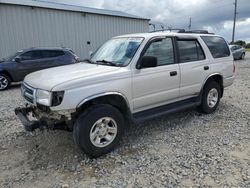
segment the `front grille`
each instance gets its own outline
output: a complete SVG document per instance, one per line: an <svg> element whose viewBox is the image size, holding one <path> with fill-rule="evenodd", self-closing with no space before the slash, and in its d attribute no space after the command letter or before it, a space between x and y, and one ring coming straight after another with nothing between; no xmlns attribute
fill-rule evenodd
<svg viewBox="0 0 250 188"><path fill-rule="evenodd" d="M35 95L35 89L31 87L24 83L21 85L21 91L24 98L31 103L34 103Z"/></svg>

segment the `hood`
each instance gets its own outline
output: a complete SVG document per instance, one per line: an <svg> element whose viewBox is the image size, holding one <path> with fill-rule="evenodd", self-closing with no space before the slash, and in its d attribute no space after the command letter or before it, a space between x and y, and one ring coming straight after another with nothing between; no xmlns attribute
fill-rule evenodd
<svg viewBox="0 0 250 188"><path fill-rule="evenodd" d="M35 72L30 74L25 77L24 82L31 86L31 87L48 90L49 91L51 90L58 85L74 80L76 80L80 79L84 81L85 78L89 78L99 76L106 73L118 70L121 67L108 66L104 65L100 65L85 63L77 63L77 64L62 66L43 70Z"/></svg>

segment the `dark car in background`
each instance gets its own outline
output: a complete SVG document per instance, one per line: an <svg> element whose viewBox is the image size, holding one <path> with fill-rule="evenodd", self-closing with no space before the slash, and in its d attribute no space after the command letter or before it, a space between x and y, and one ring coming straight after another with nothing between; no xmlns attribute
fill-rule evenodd
<svg viewBox="0 0 250 188"><path fill-rule="evenodd" d="M79 57L69 48L29 48L31 49L21 50L12 55L7 58L0 61L0 91L6 89L10 86L12 82L17 82L22 81L27 74L40 70L48 68L76 63L79 61Z"/></svg>
<svg viewBox="0 0 250 188"><path fill-rule="evenodd" d="M235 60L244 59L245 57L245 48L239 45L230 45L230 48L232 52L233 56Z"/></svg>

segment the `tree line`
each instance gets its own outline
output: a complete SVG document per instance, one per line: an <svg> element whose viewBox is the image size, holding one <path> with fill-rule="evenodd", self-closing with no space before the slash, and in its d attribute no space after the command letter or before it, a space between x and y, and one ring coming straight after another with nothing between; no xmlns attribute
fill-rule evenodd
<svg viewBox="0 0 250 188"><path fill-rule="evenodd" d="M239 45L245 47L246 48L250 48L250 43L246 43L246 42L242 40L238 40L234 42L229 43L232 44Z"/></svg>

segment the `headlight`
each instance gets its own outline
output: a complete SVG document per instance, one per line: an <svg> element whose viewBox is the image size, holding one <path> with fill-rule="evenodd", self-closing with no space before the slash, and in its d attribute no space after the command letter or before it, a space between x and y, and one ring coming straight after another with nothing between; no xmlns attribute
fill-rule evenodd
<svg viewBox="0 0 250 188"><path fill-rule="evenodd" d="M36 94L36 102L42 105L49 106L51 106L52 95L51 92L44 90L37 89Z"/></svg>

